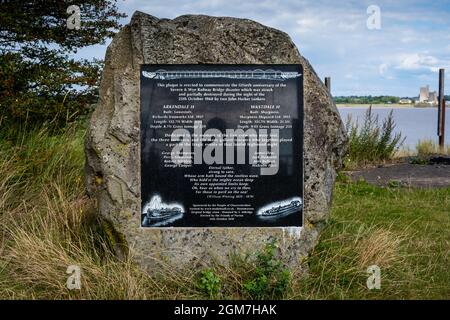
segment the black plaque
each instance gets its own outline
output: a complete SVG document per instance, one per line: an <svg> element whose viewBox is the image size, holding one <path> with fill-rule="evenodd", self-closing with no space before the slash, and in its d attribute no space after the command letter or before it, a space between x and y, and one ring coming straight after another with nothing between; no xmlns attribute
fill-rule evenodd
<svg viewBox="0 0 450 320"><path fill-rule="evenodd" d="M141 71L141 217L142 227L254 227L303 226L303 78L301 65L143 65Z"/></svg>

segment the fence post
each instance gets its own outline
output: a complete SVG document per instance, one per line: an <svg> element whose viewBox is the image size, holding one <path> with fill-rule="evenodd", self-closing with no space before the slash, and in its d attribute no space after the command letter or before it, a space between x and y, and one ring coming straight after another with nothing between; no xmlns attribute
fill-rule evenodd
<svg viewBox="0 0 450 320"><path fill-rule="evenodd" d="M438 118L438 132L440 152L442 153L444 152L445 142L445 113L446 105L444 89L444 77L445 69L440 69L439 72L439 85Z"/></svg>
<svg viewBox="0 0 450 320"><path fill-rule="evenodd" d="M329 92L331 93L331 78L329 77L325 77L325 85Z"/></svg>

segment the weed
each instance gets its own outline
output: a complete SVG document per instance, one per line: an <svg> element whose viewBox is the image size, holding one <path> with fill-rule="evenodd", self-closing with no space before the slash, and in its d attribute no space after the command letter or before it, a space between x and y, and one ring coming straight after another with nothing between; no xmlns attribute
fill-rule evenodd
<svg viewBox="0 0 450 320"><path fill-rule="evenodd" d="M218 298L220 293L221 285L221 281L219 277L215 274L214 270L210 269L206 269L206 270L201 271L198 280L197 287L206 294L209 298L214 299Z"/></svg>
<svg viewBox="0 0 450 320"><path fill-rule="evenodd" d="M345 165L350 168L383 162L392 158L396 152L404 142L401 133L394 133L395 125L393 118L393 111L390 112L386 119L385 118L380 126L378 116L374 116L371 107L366 112L362 128L357 122L353 122L351 117L349 116L346 123L346 127L349 138L349 149L347 159Z"/></svg>
<svg viewBox="0 0 450 320"><path fill-rule="evenodd" d="M402 182L400 181L394 180L390 180L387 185L389 186L387 187L394 188L398 188L402 186Z"/></svg>
<svg viewBox="0 0 450 320"><path fill-rule="evenodd" d="M290 280L290 273L283 265L281 261L277 260L275 256L277 247L276 242L272 241L267 244L262 251L257 254L255 265L254 275L243 284L244 291L253 299L275 299L283 297L288 288Z"/></svg>

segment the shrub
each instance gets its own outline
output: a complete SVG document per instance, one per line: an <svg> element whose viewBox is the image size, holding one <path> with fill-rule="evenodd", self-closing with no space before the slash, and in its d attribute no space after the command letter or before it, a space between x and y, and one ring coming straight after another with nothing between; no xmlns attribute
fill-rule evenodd
<svg viewBox="0 0 450 320"><path fill-rule="evenodd" d="M244 291L253 299L278 299L283 297L289 286L290 278L291 278L290 273L278 259L277 261L275 257L277 246L273 240L272 242L268 243L262 251L257 254L255 267L253 276L248 279L243 285Z"/></svg>
<svg viewBox="0 0 450 320"><path fill-rule="evenodd" d="M393 117L393 111L391 110L386 119L385 118L380 126L378 116L374 116L371 107L366 111L362 126L352 120L350 115L347 120L346 128L349 139L349 147L347 165L363 166L369 164L373 164L385 161L391 159L403 143L404 139L400 133L394 133L395 125Z"/></svg>

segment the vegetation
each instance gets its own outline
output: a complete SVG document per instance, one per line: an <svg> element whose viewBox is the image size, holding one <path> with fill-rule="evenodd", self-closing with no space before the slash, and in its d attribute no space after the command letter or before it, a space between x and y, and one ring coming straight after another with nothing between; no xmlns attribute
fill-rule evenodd
<svg viewBox="0 0 450 320"><path fill-rule="evenodd" d="M98 84L102 67L101 61L76 60L69 56L82 47L102 43L119 28L119 19L124 16L117 11L116 0L87 0L79 4L81 23L81 29L69 29L66 24L71 14L67 12L68 7L75 4L71 1L28 1L0 1L0 116L4 121L20 123L26 122L39 123L52 120L54 124L64 124L85 115L89 112L89 106L97 100Z"/></svg>
<svg viewBox="0 0 450 320"><path fill-rule="evenodd" d="M404 97L404 98L393 96L374 96L368 95L370 96L337 96L333 97L336 104L393 104L399 104L401 99L408 99L414 102L418 97ZM450 101L450 96L446 94L445 99L446 101ZM422 104L425 106L430 106L427 104Z"/></svg>
<svg viewBox="0 0 450 320"><path fill-rule="evenodd" d="M374 116L370 107L366 112L362 126L352 120L351 116L348 117L346 124L347 133L349 137L349 150L345 165L348 168L363 166L370 164L376 164L391 159L402 144L404 140L400 133L394 133L395 126L392 109L387 118L383 120L382 124L379 123L378 116Z"/></svg>
<svg viewBox="0 0 450 320"><path fill-rule="evenodd" d="M57 134L54 130L3 126L0 132L0 250L0 298L7 299L110 299L253 298L279 297L289 299L332 299L375 298L385 299L446 298L450 296L449 252L450 234L450 188L429 190L409 189L393 185L387 188L374 187L364 182L353 183L341 176L335 188L333 210L331 217L321 236L319 243L309 258L310 274L309 278L298 278L289 274L278 259L275 244L270 244L260 252L232 254L228 265L213 265L203 271L163 268L149 277L132 262L132 256L121 262L113 255L106 232L93 213L94 204L85 196L83 181L83 148L84 126L75 124ZM79 265L82 271L81 290L68 290L66 286L67 277L66 270L69 265ZM367 266L374 264L381 268L381 290L367 290Z"/></svg>
<svg viewBox="0 0 450 320"><path fill-rule="evenodd" d="M267 244L263 251L256 254L256 260L255 267L249 278L243 284L244 293L245 291L251 299L278 299L283 297L287 291L291 276L289 271L284 267L280 261L276 259L276 252L277 246L275 242Z"/></svg>
<svg viewBox="0 0 450 320"><path fill-rule="evenodd" d="M420 140L412 150L409 146L404 146L398 151L396 153L394 157L399 159L404 158L408 158L408 161L413 164L428 164L431 158L438 155L450 155L450 144L448 144L441 150L437 143L432 140L428 139Z"/></svg>
<svg viewBox="0 0 450 320"><path fill-rule="evenodd" d="M431 140L419 140L419 141L416 146L417 156L421 158L425 158L442 153L450 155L450 145L446 145L448 146L442 151L442 149L441 151L439 145Z"/></svg>
<svg viewBox="0 0 450 320"><path fill-rule="evenodd" d="M363 181L352 183L341 177L335 188L333 211L329 222L309 261L312 275L306 282L299 285L300 289L294 289L300 294L293 296L300 298L304 296L329 299L356 299L360 298L393 299L432 299L449 297L450 291L450 274L446 271L450 256L449 242L450 235L447 231L450 225L450 189L414 189L395 187L382 188L370 185ZM366 270L371 265L378 265L381 269L381 290L368 290L366 286L367 275Z"/></svg>
<svg viewBox="0 0 450 320"><path fill-rule="evenodd" d="M372 96L368 95L370 96L340 96L334 97L334 100L336 104L382 104L399 103L400 99L399 97L391 96Z"/></svg>
<svg viewBox="0 0 450 320"><path fill-rule="evenodd" d="M221 288L221 282L220 277L216 275L212 269L206 269L202 271L201 270L199 277L198 284L198 288L205 293L209 298L214 299L218 298Z"/></svg>
<svg viewBox="0 0 450 320"><path fill-rule="evenodd" d="M282 262L277 259L278 247L275 240L266 244L262 250L257 252L253 255L249 254L232 254L230 261L230 269L220 265L215 266L216 271L210 268L204 270L200 272L198 283L197 287L204 293L206 298L231 297L237 297L252 299L279 299L287 296L288 291L291 278L291 273L283 266ZM222 280L217 274L225 275Z"/></svg>

